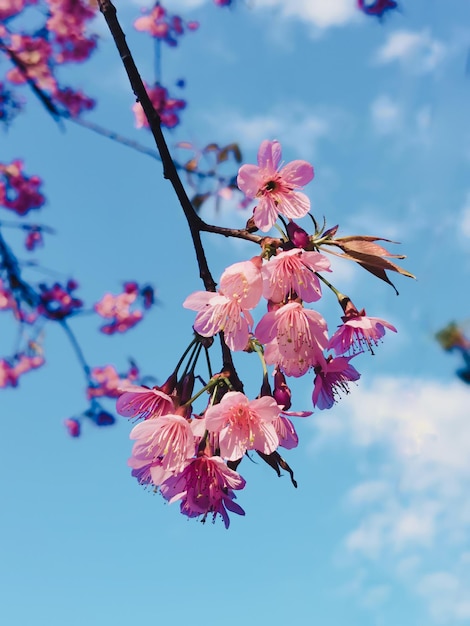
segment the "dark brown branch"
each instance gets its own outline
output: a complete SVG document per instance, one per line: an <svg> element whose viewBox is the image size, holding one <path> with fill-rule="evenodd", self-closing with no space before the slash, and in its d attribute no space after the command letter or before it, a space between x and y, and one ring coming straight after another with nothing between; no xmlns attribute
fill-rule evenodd
<svg viewBox="0 0 470 626"><path fill-rule="evenodd" d="M151 102L125 39L125 35L118 21L114 5L108 0L98 0L100 9L106 21L114 40L129 79L132 88L137 100L141 105L148 122L162 160L164 177L171 182L182 208L189 226L195 250L201 278L207 291L215 291L216 284L210 272L200 236L202 221L195 211L188 197L171 156L162 131L160 117Z"/></svg>

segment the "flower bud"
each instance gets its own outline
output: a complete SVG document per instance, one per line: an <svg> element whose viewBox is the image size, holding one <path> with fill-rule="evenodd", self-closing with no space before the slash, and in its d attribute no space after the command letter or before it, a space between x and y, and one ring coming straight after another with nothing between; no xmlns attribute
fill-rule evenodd
<svg viewBox="0 0 470 626"><path fill-rule="evenodd" d="M295 247L302 248L307 248L310 242L310 238L307 232L296 224L294 221L290 221L287 226L287 232L291 241Z"/></svg>

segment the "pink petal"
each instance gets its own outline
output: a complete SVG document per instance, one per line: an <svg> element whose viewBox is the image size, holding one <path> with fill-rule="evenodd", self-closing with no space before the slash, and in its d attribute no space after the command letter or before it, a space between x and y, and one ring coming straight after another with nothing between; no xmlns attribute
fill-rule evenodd
<svg viewBox="0 0 470 626"><path fill-rule="evenodd" d="M272 173L276 172L281 158L281 144L277 141L270 141L266 140L261 143L258 153L258 163L259 167Z"/></svg>
<svg viewBox="0 0 470 626"><path fill-rule="evenodd" d="M302 187L311 181L314 177L314 170L311 164L302 160L296 160L290 162L280 170L280 174L285 181L297 187Z"/></svg>
<svg viewBox="0 0 470 626"><path fill-rule="evenodd" d="M263 184L263 177L258 166L250 164L245 164L240 169L237 178L237 184L240 190L249 198L254 198Z"/></svg>

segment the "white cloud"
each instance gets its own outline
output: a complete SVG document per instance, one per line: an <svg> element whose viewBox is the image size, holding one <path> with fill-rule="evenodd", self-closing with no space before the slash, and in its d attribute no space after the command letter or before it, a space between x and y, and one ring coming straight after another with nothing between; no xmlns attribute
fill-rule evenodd
<svg viewBox="0 0 470 626"><path fill-rule="evenodd" d="M217 133L226 134L226 138L229 140L236 136L240 145L256 150L264 139L278 139L284 148L288 147L295 150L295 158L310 158L315 155L319 140L331 134L333 125L336 133L341 125L341 115L337 113L312 112L309 108L289 102L288 109L282 106L274 107L273 110L260 115L247 116L238 112L225 110L219 115L213 112L207 120L214 128Z"/></svg>
<svg viewBox="0 0 470 626"><path fill-rule="evenodd" d="M401 128L402 124L402 110L399 104L387 95L380 95L371 103L370 111L373 125L375 130L380 134L389 134L395 132Z"/></svg>
<svg viewBox="0 0 470 626"><path fill-rule="evenodd" d="M374 60L379 64L385 64L397 61L403 65L406 69L416 72L423 73L433 71L441 62L445 58L447 51L443 43L433 38L427 30L417 32L405 30L399 30L391 34L374 56Z"/></svg>
<svg viewBox="0 0 470 626"><path fill-rule="evenodd" d="M468 192L463 206L460 213L460 217L458 227L458 233L467 239L470 239L470 192Z"/></svg>
<svg viewBox="0 0 470 626"><path fill-rule="evenodd" d="M284 0L253 0L253 8L273 7L279 10L281 17L296 18L309 23L319 29L325 29L334 26L342 26L358 19L358 13L354 3L349 0L290 0L287 2Z"/></svg>
<svg viewBox="0 0 470 626"><path fill-rule="evenodd" d="M432 620L456 625L470 619L470 561L468 547L470 532L470 503L468 499L468 486L470 479L470 390L458 380L447 383L435 380L384 377L375 379L366 386L361 383L331 414L317 416L317 447L342 440L360 448L380 451L380 463L373 467L373 475L353 487L344 500L357 521L344 538L345 552L353 561L375 559L383 570L421 598Z"/></svg>

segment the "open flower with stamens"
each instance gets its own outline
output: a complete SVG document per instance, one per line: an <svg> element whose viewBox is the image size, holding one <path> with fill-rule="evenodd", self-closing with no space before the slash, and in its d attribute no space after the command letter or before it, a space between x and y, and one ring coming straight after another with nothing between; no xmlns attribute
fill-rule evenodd
<svg viewBox="0 0 470 626"><path fill-rule="evenodd" d="M350 352L354 354L361 352L366 348L373 352L372 346L376 346L385 334L387 328L393 332L397 332L396 328L388 322L379 318L369 317L365 315L365 309L359 312L353 307L346 311L346 315L342 317L343 323L332 336L328 344L328 349L334 350L336 355L344 355Z"/></svg>
<svg viewBox="0 0 470 626"><path fill-rule="evenodd" d="M271 396L266 396L250 401L242 392L227 392L219 403L208 408L205 415L206 426L209 431L218 433L221 456L232 461L242 458L246 451L256 449L265 454L269 454L275 451L279 444L278 436L272 422L279 416L281 409Z"/></svg>
<svg viewBox="0 0 470 626"><path fill-rule="evenodd" d="M171 413L175 408L172 398L156 387L150 389L146 387L134 385L128 385L117 389L121 394L116 403L116 409L119 414L125 417L132 418L140 418L147 419Z"/></svg>
<svg viewBox="0 0 470 626"><path fill-rule="evenodd" d="M195 292L187 297L182 306L186 308L198 311L193 328L203 337L211 337L223 330L226 343L231 350L244 350L247 346L250 336L250 330L253 325L253 319L249 311L257 305L261 297L262 289L262 283L259 258L255 257L254 260L237 263L227 268L221 276L220 289L218 293L202 291Z"/></svg>
<svg viewBox="0 0 470 626"><path fill-rule="evenodd" d="M228 528L230 523L227 510L244 516L244 510L234 502L235 495L232 491L244 488L246 482L238 473L228 467L219 456L208 457L201 456L186 462L181 472L169 478L161 484L160 490L164 498L171 503L181 499L181 512L189 517L198 517L202 515L203 523L209 514L213 514L213 522L219 513L224 521L225 527Z"/></svg>
<svg viewBox="0 0 470 626"><path fill-rule="evenodd" d="M310 209L310 199L299 190L313 179L314 175L313 167L307 161L297 160L291 162L279 169L281 158L281 144L277 141L265 141L261 143L258 153L258 165L246 164L240 168L237 179L238 188L249 198L257 198L258 204L254 210L253 218L256 226L263 231L268 231L274 224L279 214L291 219L300 218L306 215Z"/></svg>
<svg viewBox="0 0 470 626"><path fill-rule="evenodd" d="M314 380L314 389L312 397L313 405L320 409L331 409L340 390L347 394L349 391L348 383L352 381L356 381L360 378L360 374L353 366L349 364L350 357L341 357L333 358L329 357L327 360L323 359L323 363L321 363L315 367L316 376Z"/></svg>
<svg viewBox="0 0 470 626"><path fill-rule="evenodd" d="M179 471L185 461L195 455L195 440L189 422L179 415L169 414L139 423L131 431L130 438L136 441L132 450L132 458L150 465L156 464L166 471ZM135 468L135 464L131 460L130 465Z"/></svg>
<svg viewBox="0 0 470 626"><path fill-rule="evenodd" d="M256 327L255 334L258 340L264 344L276 343L270 349L270 357L265 351L265 358L268 363L279 363L286 374L290 376L302 376L323 357L323 351L326 347L328 342L327 327L326 321L318 312L304 308L299 302L290 302L276 310L265 314Z"/></svg>
<svg viewBox="0 0 470 626"><path fill-rule="evenodd" d="M266 299L276 302L282 302L285 298L294 293L306 302L313 302L321 299L321 291L320 282L315 272L324 271L330 271L330 261L321 253L295 248L287 251L279 252L263 265L261 270L263 281L263 295Z"/></svg>

